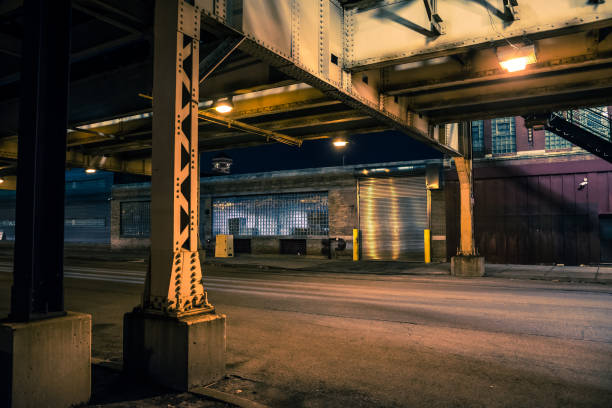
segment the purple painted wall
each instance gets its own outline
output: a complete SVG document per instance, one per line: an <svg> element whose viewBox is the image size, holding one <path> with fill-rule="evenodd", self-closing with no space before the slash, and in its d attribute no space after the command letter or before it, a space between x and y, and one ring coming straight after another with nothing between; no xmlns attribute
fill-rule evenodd
<svg viewBox="0 0 612 408"><path fill-rule="evenodd" d="M487 262L521 264L559 264L574 265L599 263L601 253L599 231L599 215L612 214L612 164L589 155L558 159L539 159L508 161L493 161L476 163L474 171L475 233L477 247ZM446 173L447 230L447 250L450 257L456 252L459 235L459 193L456 173L454 169ZM588 185L582 189L577 188L584 178L588 179Z"/></svg>

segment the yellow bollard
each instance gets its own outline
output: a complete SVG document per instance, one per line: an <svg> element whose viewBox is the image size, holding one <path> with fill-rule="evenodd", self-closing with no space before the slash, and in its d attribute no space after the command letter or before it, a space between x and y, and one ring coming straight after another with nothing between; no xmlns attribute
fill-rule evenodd
<svg viewBox="0 0 612 408"><path fill-rule="evenodd" d="M359 248L360 244L359 239L359 229L353 229L353 261L358 261L359 259Z"/></svg>
<svg viewBox="0 0 612 408"><path fill-rule="evenodd" d="M424 233L424 262L426 263L430 263L431 261L431 249L430 234L430 230L425 228Z"/></svg>

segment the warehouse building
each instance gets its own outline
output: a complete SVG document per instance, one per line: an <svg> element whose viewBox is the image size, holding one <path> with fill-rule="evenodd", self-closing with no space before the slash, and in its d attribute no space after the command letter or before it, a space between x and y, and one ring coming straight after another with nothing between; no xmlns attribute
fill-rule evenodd
<svg viewBox="0 0 612 408"><path fill-rule="evenodd" d="M424 229L430 229L432 261L447 261L457 250L459 237L458 212L459 195L457 174L449 160L433 160L385 163L206 177L201 179L200 237L203 248L212 256L217 234L233 234L235 253L323 256L348 259L352 258L353 230L359 229L361 258L368 260L403 260L422 261L424 257ZM612 262L612 165L550 132L527 129L521 116L473 122L471 126L474 156L475 236L479 253L492 263L581 265ZM114 248L147 248L150 244L150 183L113 184L113 174L103 172L88 175L79 169L67 172L66 194L65 239L70 242L85 242L110 245ZM0 198L0 233L5 241L14 239L15 213L14 191L2 191ZM609 108L597 108L580 114L585 124L609 135Z"/></svg>

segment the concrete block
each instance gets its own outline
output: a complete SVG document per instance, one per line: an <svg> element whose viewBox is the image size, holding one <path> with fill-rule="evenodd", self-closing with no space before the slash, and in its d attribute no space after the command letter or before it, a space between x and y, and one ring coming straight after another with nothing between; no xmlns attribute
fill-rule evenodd
<svg viewBox="0 0 612 408"><path fill-rule="evenodd" d="M67 407L88 402L91 394L91 316L87 314L68 312L66 316L25 323L16 323L4 322L0 323L0 407Z"/></svg>
<svg viewBox="0 0 612 408"><path fill-rule="evenodd" d="M213 313L207 313L177 318L135 311L124 315L124 340L123 347L124 369L128 374L147 377L155 382L177 390L187 391L195 387L205 386L225 376L226 350L226 316Z"/></svg>
<svg viewBox="0 0 612 408"><path fill-rule="evenodd" d="M451 275L455 276L466 277L480 277L484 276L485 272L485 262L484 257L476 256L455 256L451 258Z"/></svg>

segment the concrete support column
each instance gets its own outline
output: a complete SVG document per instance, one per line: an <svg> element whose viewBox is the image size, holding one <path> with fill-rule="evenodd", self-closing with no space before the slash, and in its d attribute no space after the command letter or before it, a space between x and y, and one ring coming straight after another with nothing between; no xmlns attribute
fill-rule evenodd
<svg viewBox="0 0 612 408"><path fill-rule="evenodd" d="M154 46L153 131L151 206L151 256L142 304L138 310L125 316L124 327L124 360L127 371L137 371L164 385L185 390L210 383L225 375L225 316L215 314L213 306L209 304L202 280L202 273L198 249L199 174L198 145L199 51L201 9L197 0L194 5L182 0L157 0L155 9Z"/></svg>

